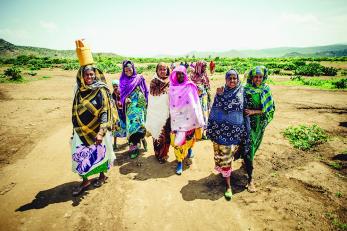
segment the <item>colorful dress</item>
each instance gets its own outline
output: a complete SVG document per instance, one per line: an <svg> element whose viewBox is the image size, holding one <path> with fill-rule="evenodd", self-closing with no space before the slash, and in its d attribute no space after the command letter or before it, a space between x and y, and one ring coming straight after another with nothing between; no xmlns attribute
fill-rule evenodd
<svg viewBox="0 0 347 231"><path fill-rule="evenodd" d="M123 107L123 114L126 119L126 131L128 139L130 146L130 151L134 151L139 149L140 142L144 137L146 133L145 124L147 107L148 97L148 89L146 85L145 80L143 76L137 74L133 62L126 60L123 63L123 68L122 73L120 79L120 100ZM131 67L133 71L132 77L125 74L125 67Z"/></svg>
<svg viewBox="0 0 347 231"><path fill-rule="evenodd" d="M82 178L86 178L92 175L107 171L112 166L115 159L116 158L112 147L112 136L111 132L114 120L112 112L111 99L111 95L107 87L105 78L103 74L99 69L89 66L79 68L79 70L76 78L77 80L77 85L73 103L72 113L73 135L71 144L72 162L72 168L73 172L78 173ZM85 68L93 69L96 76L94 83L90 85L85 85L83 78L83 72ZM101 145L95 145L95 138L100 129L106 131L103 139Z"/></svg>
<svg viewBox="0 0 347 231"><path fill-rule="evenodd" d="M174 148L175 155L178 162L181 162L188 154L188 150L192 148L194 144L195 140L195 129L203 127L205 125L200 104L199 105L198 91L196 86L193 82L188 80L188 77L186 73L186 67L180 66L173 70L170 76L170 87L169 91L170 107L171 131L172 129L171 139L171 143ZM179 83L176 76L177 72L183 73L184 79L182 83Z"/></svg>
<svg viewBox="0 0 347 231"><path fill-rule="evenodd" d="M115 131L114 129L113 136L116 137L126 137L126 120L124 116L124 114L122 110L122 107L119 106L120 102L120 95L116 95L114 92L112 95L112 97L115 103L115 105L117 112L118 116L118 120L116 121L117 125L117 129Z"/></svg>
<svg viewBox="0 0 347 231"><path fill-rule="evenodd" d="M259 147L262 141L266 126L270 123L273 117L275 110L275 104L269 87L266 83L267 77L267 69L262 66L257 66L250 71L247 76L247 83L245 89L247 100L247 109L260 110L262 111L262 114L252 115L250 117L250 149L248 153L244 158L247 172L250 178L252 178L253 166L253 162L255 154ZM252 78L257 74L263 75L263 80L260 86L254 86L252 83Z"/></svg>

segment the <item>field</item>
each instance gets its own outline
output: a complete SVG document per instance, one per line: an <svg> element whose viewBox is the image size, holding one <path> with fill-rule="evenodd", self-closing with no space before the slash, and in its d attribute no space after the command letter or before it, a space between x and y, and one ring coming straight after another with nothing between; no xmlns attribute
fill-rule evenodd
<svg viewBox="0 0 347 231"><path fill-rule="evenodd" d="M1 60L0 74L11 68L22 77L14 78L10 75L0 77L1 142L0 147L0 230L201 230L318 230L347 230L347 103L346 81L347 58L320 58L216 59L217 71L212 77L212 92L224 83L224 74L231 66L243 74L252 65L264 64L271 70L270 83L276 104L275 118L266 130L264 139L255 159L255 180L258 191L252 195L245 190L246 176L240 161L235 161L232 182L234 195L232 201L226 201L223 196L224 188L223 180L214 171L212 143L208 141L199 141L194 148L195 158L192 166L184 171L182 176L174 175L175 159L171 148L169 162L161 166L154 158L151 137L147 138L150 149L135 160L130 160L125 149L117 152L116 166L108 173L108 183L97 189L91 188L82 196L75 198L70 195L72 187L78 184L79 178L71 172L71 158L68 141L71 134L71 107L77 64L76 60L21 56L8 60ZM295 149L283 133L289 126L300 126L317 124L328 136L327 141L307 150ZM120 58L96 57L98 64L106 73L108 84L120 75ZM154 72L155 64L160 60L147 58L143 59L137 58L135 62L149 83ZM162 59L167 63L184 60L190 62L198 59L186 57L179 59Z"/></svg>

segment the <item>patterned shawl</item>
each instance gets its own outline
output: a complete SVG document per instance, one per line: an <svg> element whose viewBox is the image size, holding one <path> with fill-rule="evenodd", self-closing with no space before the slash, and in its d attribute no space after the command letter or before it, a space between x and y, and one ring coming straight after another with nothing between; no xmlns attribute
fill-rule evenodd
<svg viewBox="0 0 347 231"><path fill-rule="evenodd" d="M227 86L224 87L224 92L221 94L216 94L213 105L211 109L210 115L208 121L207 131L207 135L212 141L222 145L230 145L235 144L237 145L243 142L248 138L249 134L248 118L244 117L244 111L246 103L244 89L240 82L238 74L235 70L229 70L226 75L226 78L228 78L232 75L236 75L238 80L238 85L231 89Z"/></svg>
<svg viewBox="0 0 347 231"><path fill-rule="evenodd" d="M267 119L267 123L268 123L273 119L273 115L275 110L275 104L269 87L266 83L268 76L268 69L263 66L256 66L256 67L252 69L248 72L247 79L247 83L245 86L245 90L247 94L260 94L261 108L262 112L265 113ZM260 86L258 86L258 87L253 84L252 80L255 75L261 75L263 76L263 80Z"/></svg>
<svg viewBox="0 0 347 231"><path fill-rule="evenodd" d="M193 82L197 85L203 85L209 89L210 87L210 85L206 70L206 68L204 72L202 70L204 66L207 67L207 63L204 61L197 61L199 62L196 62L194 69L195 68L194 72L191 73L190 77Z"/></svg>
<svg viewBox="0 0 347 231"><path fill-rule="evenodd" d="M76 79L77 87L74 98L73 102L72 113L72 121L74 130L78 135L83 143L87 146L91 145L95 142L95 138L100 128L105 128L110 130L113 124L113 118L111 102L111 95L106 83L106 81L102 71L95 67L91 66L82 66L77 73ZM83 77L83 73L85 69L93 69L95 73L95 78L94 82L90 85L85 85ZM107 117L104 118L104 122L99 122L101 121L100 116L106 113Z"/></svg>

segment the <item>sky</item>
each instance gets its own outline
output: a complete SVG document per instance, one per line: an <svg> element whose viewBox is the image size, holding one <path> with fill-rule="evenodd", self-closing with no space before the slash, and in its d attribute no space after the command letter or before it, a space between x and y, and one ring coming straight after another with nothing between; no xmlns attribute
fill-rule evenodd
<svg viewBox="0 0 347 231"><path fill-rule="evenodd" d="M112 52L126 56L149 57L159 55L183 55L191 51L220 51L282 47L301 47L347 43L347 0L212 0L208 1L200 0L150 0L146 1L134 0L92 0L61 0L57 1L49 0L0 0L0 37L16 45L34 46L55 49L75 49L75 40L83 38L88 42L94 52Z"/></svg>

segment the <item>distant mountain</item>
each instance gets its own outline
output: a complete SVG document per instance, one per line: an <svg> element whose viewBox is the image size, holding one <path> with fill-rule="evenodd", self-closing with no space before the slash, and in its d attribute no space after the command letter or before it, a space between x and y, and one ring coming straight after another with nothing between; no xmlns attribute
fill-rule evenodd
<svg viewBox="0 0 347 231"><path fill-rule="evenodd" d="M174 56L170 55L158 55L157 58L170 57L195 57L200 58L217 57L238 57L242 58L249 57L318 57L334 57L347 56L347 44L336 44L334 45L307 47L284 47L263 49L235 50L236 49L222 52L209 52L207 51L203 52L193 51L186 54ZM6 58L15 57L19 55L29 55L53 57L63 57L76 58L75 50L58 50L26 46L18 46L4 40L5 39L0 39L0 58ZM106 53L93 53L94 55L113 56L120 56L114 53Z"/></svg>
<svg viewBox="0 0 347 231"><path fill-rule="evenodd" d="M193 51L183 56L187 56L192 57L192 56L204 58L210 57L238 57L242 58L247 57L283 57L302 56L306 57L327 56L347 56L347 45L341 44L334 45L321 46L309 47L284 47L264 49L257 50L253 49L247 50L233 50L222 52L201 52Z"/></svg>
<svg viewBox="0 0 347 231"><path fill-rule="evenodd" d="M34 47L26 46L18 46L6 41L7 40L1 39L0 40L0 57L3 58L8 58L15 57L21 55L29 55L49 57L57 57L62 58L60 57L69 58L76 58L76 54L75 50L58 50L43 48ZM94 55L113 56L119 56L119 55L112 53L93 53Z"/></svg>

